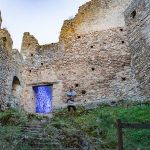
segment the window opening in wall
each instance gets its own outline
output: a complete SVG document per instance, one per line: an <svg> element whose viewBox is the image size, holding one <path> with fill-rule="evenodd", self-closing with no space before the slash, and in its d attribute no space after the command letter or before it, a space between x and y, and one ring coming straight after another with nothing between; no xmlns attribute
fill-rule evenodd
<svg viewBox="0 0 150 150"><path fill-rule="evenodd" d="M93 48L93 46L90 47Z"/></svg>
<svg viewBox="0 0 150 150"><path fill-rule="evenodd" d="M31 70L28 71L31 73Z"/></svg>
<svg viewBox="0 0 150 150"><path fill-rule="evenodd" d="M33 54L30 55L33 56Z"/></svg>
<svg viewBox="0 0 150 150"><path fill-rule="evenodd" d="M91 68L93 72L95 69L95 68Z"/></svg>
<svg viewBox="0 0 150 150"><path fill-rule="evenodd" d="M78 39L82 38L80 37L82 36L77 36Z"/></svg>
<svg viewBox="0 0 150 150"><path fill-rule="evenodd" d="M120 30L121 31L123 31L122 27Z"/></svg>
<svg viewBox="0 0 150 150"><path fill-rule="evenodd" d="M6 37L3 37L2 39L5 43L7 39L6 38Z"/></svg>
<svg viewBox="0 0 150 150"><path fill-rule="evenodd" d="M40 64L43 66L43 63Z"/></svg>
<svg viewBox="0 0 150 150"><path fill-rule="evenodd" d="M19 80L18 77L14 76L12 84L12 94L15 98L19 98L20 96L21 85Z"/></svg>
<svg viewBox="0 0 150 150"><path fill-rule="evenodd" d="M52 85L40 85L36 86L33 86L34 94L35 92L36 104L36 113L42 113L46 114L52 112Z"/></svg>
<svg viewBox="0 0 150 150"><path fill-rule="evenodd" d="M131 13L131 17L134 19L136 15L136 10L135 10Z"/></svg>
<svg viewBox="0 0 150 150"><path fill-rule="evenodd" d="M122 81L126 81L126 77L122 77L121 79Z"/></svg>
<svg viewBox="0 0 150 150"><path fill-rule="evenodd" d="M7 103L7 107L10 108L11 106L11 104L9 103Z"/></svg>
<svg viewBox="0 0 150 150"><path fill-rule="evenodd" d="M78 87L79 85L80 84L75 84L75 87Z"/></svg>
<svg viewBox="0 0 150 150"><path fill-rule="evenodd" d="M123 44L126 42L122 41L122 45Z"/></svg>
<svg viewBox="0 0 150 150"><path fill-rule="evenodd" d="M83 90L81 92L83 95L87 93L85 92L87 91Z"/></svg>

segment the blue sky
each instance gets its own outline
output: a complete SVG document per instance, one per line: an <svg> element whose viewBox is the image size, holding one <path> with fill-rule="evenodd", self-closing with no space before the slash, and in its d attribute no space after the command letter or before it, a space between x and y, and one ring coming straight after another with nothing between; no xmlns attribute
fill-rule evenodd
<svg viewBox="0 0 150 150"><path fill-rule="evenodd" d="M14 43L13 46L15 48L20 49L22 40L23 32L29 32L35 36L38 40L40 44L45 44L55 42L57 43L60 32L64 20L74 16L77 12L79 6L90 0L0 0L0 9L2 13L3 22L2 27L4 27L8 29L12 37Z"/></svg>

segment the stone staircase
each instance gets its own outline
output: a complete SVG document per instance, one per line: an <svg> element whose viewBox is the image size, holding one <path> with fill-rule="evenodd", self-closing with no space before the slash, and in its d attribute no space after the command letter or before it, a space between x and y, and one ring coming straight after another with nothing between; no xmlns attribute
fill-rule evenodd
<svg viewBox="0 0 150 150"><path fill-rule="evenodd" d="M50 143L50 138L49 138L47 133L46 132L43 127L44 127L45 124L46 126L46 122L42 123L41 122L38 122L34 123L30 123L25 125L21 127L21 130L22 134L21 139L24 144L27 143L31 148L31 150L51 150Z"/></svg>

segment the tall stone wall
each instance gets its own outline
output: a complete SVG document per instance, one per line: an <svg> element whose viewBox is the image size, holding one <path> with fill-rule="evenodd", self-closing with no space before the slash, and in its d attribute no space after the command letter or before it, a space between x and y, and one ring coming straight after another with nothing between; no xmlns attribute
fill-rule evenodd
<svg viewBox="0 0 150 150"><path fill-rule="evenodd" d="M33 90L34 85L35 86L42 85L53 85L53 108L57 107L63 104L62 101L62 81L59 80L57 76L57 74L51 64L54 62L56 62L62 58L64 54L59 43L51 43L53 44L41 45L34 51L34 53L31 51L29 51L28 56L27 58L23 60L23 81L25 82L25 86L22 93L22 98L20 99L24 100L21 102L22 107L24 107L26 111L31 113L35 113L36 107L36 103L35 94Z"/></svg>
<svg viewBox="0 0 150 150"><path fill-rule="evenodd" d="M12 40L9 33L6 29L0 29L0 109L4 110L5 109L11 107L16 107L20 105L20 97L21 91L21 87L23 84L21 77L22 71L21 73L22 57L18 51L19 50L13 50L12 47ZM17 84L15 80L14 81L15 78L19 79L19 83ZM19 88L20 90L18 90Z"/></svg>
<svg viewBox="0 0 150 150"><path fill-rule="evenodd" d="M150 95L150 1L148 0L133 0L132 4L129 7L126 11L125 14L125 18L126 24L128 31L128 40L131 48L132 68L136 78L139 84L139 87L142 92L142 94L148 97L149 99Z"/></svg>
<svg viewBox="0 0 150 150"><path fill-rule="evenodd" d="M25 32L23 36L23 38L21 48L21 53L23 57L23 58L28 57L30 56L28 55L33 55L38 47L39 45L37 40L32 34L31 36L29 32Z"/></svg>
<svg viewBox="0 0 150 150"><path fill-rule="evenodd" d="M4 28L5 29L0 29L0 35L1 43L2 47L6 50L7 53L11 58L12 54L12 48L13 42L11 38L11 36L8 31L8 30Z"/></svg>
<svg viewBox="0 0 150 150"><path fill-rule="evenodd" d="M70 87L73 87L77 93L77 98L75 99L79 102L100 101L116 101L124 99L136 100L144 98L138 87L138 84L131 69L131 55L127 35L127 31L125 27L125 22L123 12L130 3L130 1L120 0L105 1L101 0L93 0L79 8L79 13L73 19L65 21L61 31L59 42L45 45L37 45L37 40L30 45L33 49L23 46L24 50L21 51L25 54L25 58L23 62L23 79L25 82L25 86L22 97L23 101L22 106L29 112L35 113L35 96L33 90L33 86L38 85L43 85L48 84L53 85L53 108L61 106L66 100L66 93ZM28 40L32 41L29 35L24 41L24 37L22 45L26 45ZM103 23L104 19L106 24L105 28ZM115 18L115 22L111 21Z"/></svg>
<svg viewBox="0 0 150 150"><path fill-rule="evenodd" d="M21 76L21 64L19 64L11 57L6 54L6 50L1 47L0 50L0 106L2 110L6 108L13 107L17 107L21 104L20 103L21 87L23 84ZM18 78L20 82L18 86L20 86L20 90L16 93L18 91L14 91L16 94L13 94L13 86L14 82L13 84L14 77L16 77ZM14 89L15 90L17 90L17 88Z"/></svg>
<svg viewBox="0 0 150 150"><path fill-rule="evenodd" d="M91 32L97 31L108 30L106 29L121 27L125 25L124 17L123 13L125 10L129 5L131 1L132 0L90 0L92 1L88 2L79 8L77 15L73 19L69 20L65 20L64 24L61 31L60 37L60 41L62 41L65 43L67 43L70 39L70 38L76 34L80 35L85 34L87 34Z"/></svg>
<svg viewBox="0 0 150 150"><path fill-rule="evenodd" d="M126 28L120 28L116 28L82 35L80 38L77 36L73 38L68 42L65 50L63 50L63 46L61 44L55 45L55 49L48 49L44 51L39 50L33 55L24 60L24 66L23 77L25 81L26 85L23 91L23 107L29 112L35 113L35 98L33 90L33 86L38 85L53 84L53 107L60 107L66 100L66 93L69 88L73 87L77 93L77 98L75 99L79 102L100 101L115 101L123 99L127 99L134 100L142 99L138 86L130 67L131 59L130 50L127 39L126 32Z"/></svg>
<svg viewBox="0 0 150 150"><path fill-rule="evenodd" d="M138 91L137 84L131 71L130 64L130 51L129 46L127 41L126 32L125 28L121 28L112 28L108 30L105 30L82 35L74 37L67 43L63 60L57 61L54 67L59 77L63 82L64 87L63 91L64 95L71 85L74 87L78 94L77 100L81 101L85 101L104 100L108 100L133 99L138 99L140 94Z"/></svg>
<svg viewBox="0 0 150 150"><path fill-rule="evenodd" d="M53 85L53 108L57 108L63 105L66 100L66 93L70 87L73 87L77 93L76 99L78 102L109 101L116 101L124 99L133 100L140 100L146 97L145 96L149 97L149 64L149 20L149 7L150 5L148 0L140 1L141 0L134 1L131 5L131 0L91 0L91 1L80 7L77 15L73 19L65 21L61 31L59 43L53 43L44 45L40 45L35 37L28 32L24 32L21 50L21 54L16 50L12 50L12 41L7 30L3 29L0 30L0 40L1 44L0 55L1 60L0 61L0 95L1 107L7 108L10 104L11 106L19 105L24 108L27 112L35 113L36 107L36 98L33 89L34 86L43 85ZM127 9L124 17L124 12L127 7Z"/></svg>

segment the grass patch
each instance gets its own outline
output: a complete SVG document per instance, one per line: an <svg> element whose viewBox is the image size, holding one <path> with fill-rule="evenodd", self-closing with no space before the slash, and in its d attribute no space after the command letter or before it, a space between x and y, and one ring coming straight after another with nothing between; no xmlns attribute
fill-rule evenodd
<svg viewBox="0 0 150 150"><path fill-rule="evenodd" d="M116 128L115 123L117 119L121 119L123 122L136 123L150 123L150 109L149 104L129 103L131 104L122 104L112 107L104 105L92 110L86 110L83 108L78 108L76 113L73 115L69 114L66 109L55 114L55 115L50 124L48 124L46 130L51 138L53 149L59 148L58 149L76 148L74 149L88 149L101 150L99 149L108 150L115 150L117 146ZM124 133L124 146L125 150L129 150L137 148L141 148L143 150L150 150L150 130L123 129Z"/></svg>
<svg viewBox="0 0 150 150"><path fill-rule="evenodd" d="M117 134L116 127L115 123L117 119L121 119L123 122L136 123L150 123L150 106L149 101L142 103L132 102L128 103L122 102L112 106L106 104L102 105L95 109L87 110L82 107L78 107L76 113L72 114L68 113L67 109L60 110L59 112L55 113L53 118L43 127L43 131L41 136L37 134L34 138L25 140L21 139L22 133L20 127L29 122L35 121L41 121L44 117L24 113L17 110L8 110L4 112L0 112L0 145L2 150L11 150L15 149L22 150L30 150L34 149L31 145L36 145L41 141L37 141L36 137L45 138L47 144L43 148L51 150L83 150L87 149L92 150L116 150L117 144ZM130 150L138 148L142 150L150 150L150 130L124 129L123 128L124 150Z"/></svg>
<svg viewBox="0 0 150 150"><path fill-rule="evenodd" d="M3 112L0 112L0 122L2 126L8 126L6 125L15 126L22 125L26 123L27 122L28 122L27 114L18 110L14 109L10 109Z"/></svg>

